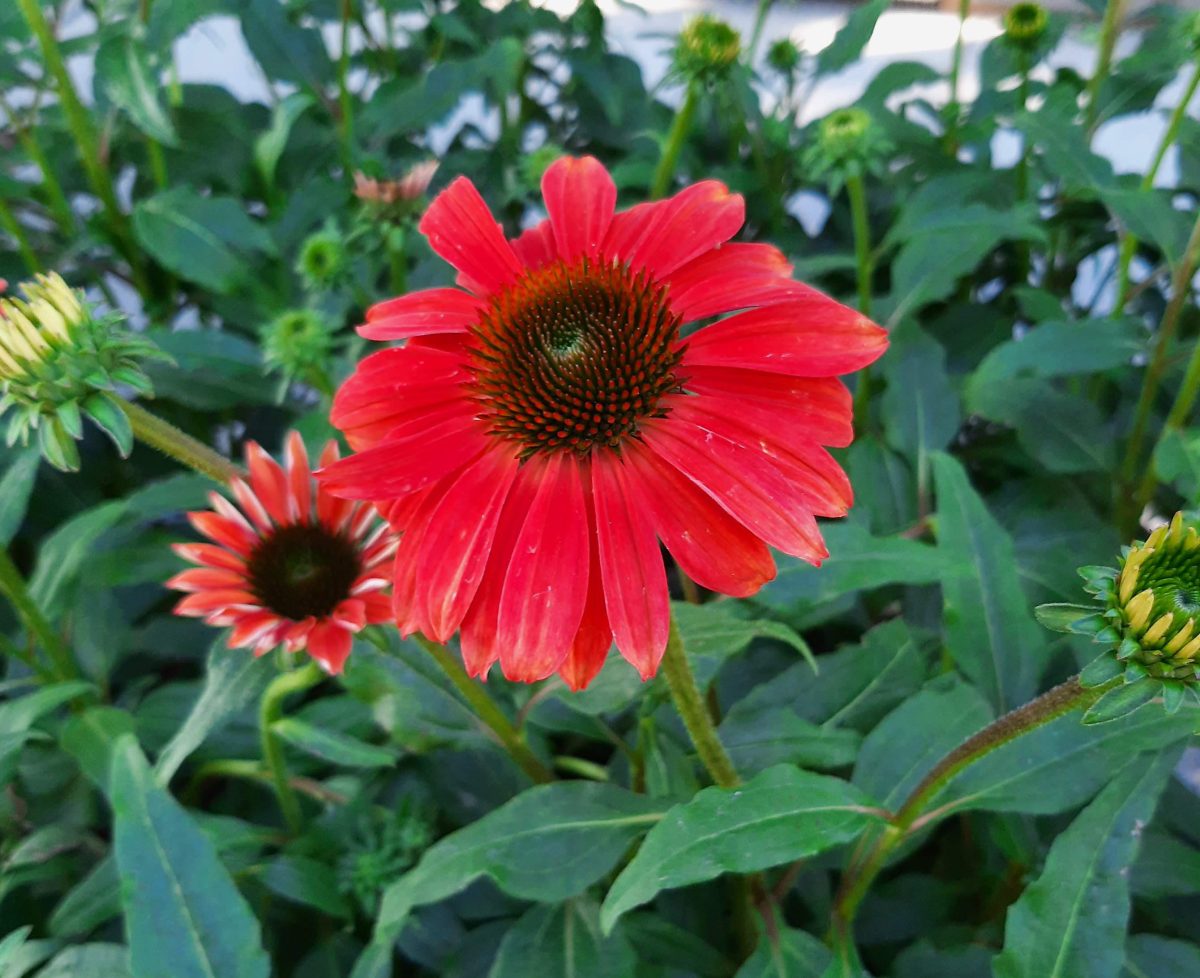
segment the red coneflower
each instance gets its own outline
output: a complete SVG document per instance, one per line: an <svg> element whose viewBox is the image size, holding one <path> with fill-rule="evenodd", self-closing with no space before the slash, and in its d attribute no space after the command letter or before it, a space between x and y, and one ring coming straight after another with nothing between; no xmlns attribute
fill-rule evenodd
<svg viewBox="0 0 1200 978"><path fill-rule="evenodd" d="M444 642L459 628L468 671L482 675L497 659L510 680L536 681L558 671L572 688L583 688L599 670L612 641L645 678L656 672L669 631L668 591L659 540L696 583L733 596L751 595L776 573L768 545L816 564L827 555L814 516L843 516L853 500L848 479L822 446L846 446L852 439L850 396L836 376L862 368L884 352L887 334L856 312L789 278L791 268L779 250L766 244L726 244L743 224L743 200L715 181L697 183L671 198L614 214L616 186L597 160L563 158L548 168L541 183L549 218L509 242L472 183L460 177L432 202L419 227L437 253L457 268L460 288L429 289L375 305L360 331L367 339L408 341L367 357L336 395L332 418L358 453L318 473L327 490L345 498L376 501L404 535L395 563L394 600L399 626Z"/></svg>
<svg viewBox="0 0 1200 978"><path fill-rule="evenodd" d="M216 493L211 493L212 510L188 513L192 526L213 543L176 544L177 554L201 566L173 576L167 586L190 593L175 608L177 614L202 618L216 626L232 626L228 647L250 647L259 656L282 644L290 653L304 649L330 674L340 673L352 647L352 636L366 626L392 618L385 565L396 549L396 540L372 507L338 498L313 483L308 457L298 432L289 433L282 467L253 441L246 446L249 480L234 479L230 487L238 506ZM330 441L321 454L320 465L329 465L338 459L337 445Z"/></svg>

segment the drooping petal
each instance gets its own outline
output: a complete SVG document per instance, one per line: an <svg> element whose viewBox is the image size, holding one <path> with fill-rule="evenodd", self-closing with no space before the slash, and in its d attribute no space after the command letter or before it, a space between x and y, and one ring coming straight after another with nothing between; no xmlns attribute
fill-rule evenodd
<svg viewBox="0 0 1200 978"><path fill-rule="evenodd" d="M352 648L353 637L351 633L332 621L317 623L307 635L307 651L329 675L337 675L341 673Z"/></svg>
<svg viewBox="0 0 1200 978"><path fill-rule="evenodd" d="M711 397L716 410L725 412L751 426L769 430L793 428L818 444L844 448L853 441L853 412L851 395L842 381L835 378L800 378L754 370L691 365L687 371L686 389L702 397Z"/></svg>
<svg viewBox="0 0 1200 978"><path fill-rule="evenodd" d="M541 186L556 244L558 257L569 262L583 255L594 256L598 254L612 221L617 195L615 185L607 170L593 157L563 157L553 163L544 173Z"/></svg>
<svg viewBox="0 0 1200 978"><path fill-rule="evenodd" d="M202 543L178 543L172 545L172 550L179 556L188 561L206 566L242 571L246 566L243 558L223 547Z"/></svg>
<svg viewBox="0 0 1200 978"><path fill-rule="evenodd" d="M792 483L772 460L718 434L673 416L648 423L643 430L643 437L648 447L698 485L732 516L753 531L769 545L815 564L828 556L804 492Z"/></svg>
<svg viewBox="0 0 1200 978"><path fill-rule="evenodd" d="M606 608L618 650L646 680L655 673L665 648L669 629L669 602L664 564L645 503L627 474L625 464L611 452L602 449L592 452L592 476L599 558L603 577Z"/></svg>
<svg viewBox="0 0 1200 978"><path fill-rule="evenodd" d="M590 559L587 596L582 619L569 653L559 670L559 674L570 689L577 691L586 688L602 668L613 642L613 636L607 613L595 526L595 516L590 485L585 484L589 522L589 541Z"/></svg>
<svg viewBox="0 0 1200 978"><path fill-rule="evenodd" d="M359 334L369 340L385 341L406 339L424 335L463 332L476 322L485 306L476 296L456 288L435 288L415 292L373 305L367 311L365 323L358 327Z"/></svg>
<svg viewBox="0 0 1200 978"><path fill-rule="evenodd" d="M545 678L557 670L566 657L581 621L586 600L589 559L586 512L579 463L566 453L557 453L526 464L539 467L536 476L538 486L513 550L500 602L496 639L505 676L516 681L530 682Z"/></svg>
<svg viewBox="0 0 1200 978"><path fill-rule="evenodd" d="M775 577L776 567L767 545L753 532L731 516L694 483L671 465L640 446L630 446L624 454L632 478L640 482L640 494L656 533L684 573L702 587L735 597L748 597Z"/></svg>
<svg viewBox="0 0 1200 978"><path fill-rule="evenodd" d="M214 589L222 589L245 590L248 586L245 574L234 570L205 567L187 569L175 575L166 582L167 587L176 590L188 592L196 592Z"/></svg>
<svg viewBox="0 0 1200 978"><path fill-rule="evenodd" d="M486 453L459 474L430 516L417 561L430 637L444 644L459 626L477 592L486 567L491 546L503 507L518 470L518 462L512 452L499 448Z"/></svg>
<svg viewBox="0 0 1200 978"><path fill-rule="evenodd" d="M488 444L482 428L468 416L445 423L419 436L384 442L375 447L337 461L317 472L317 479L328 492L344 498L372 501L399 497L422 489L481 454Z"/></svg>
<svg viewBox="0 0 1200 978"><path fill-rule="evenodd" d="M427 238L433 251L439 255L462 273L463 284L480 296L494 293L516 279L522 271L522 265L488 207L470 180L460 176L434 199L420 221L419 229Z"/></svg>
<svg viewBox="0 0 1200 978"><path fill-rule="evenodd" d="M727 241L740 229L744 220L744 201L740 195L733 194L719 181L707 180L686 188L667 200L638 205L614 216L603 250L605 255L628 263L634 271L648 270L652 277L660 281L691 260Z"/></svg>
<svg viewBox="0 0 1200 978"><path fill-rule="evenodd" d="M813 290L813 294L806 299L795 299L737 314L700 330L688 337L683 362L684 368L693 364L743 368L802 377L820 377L844 374L860 369L877 359L887 347L887 332L857 312Z"/></svg>
<svg viewBox="0 0 1200 978"><path fill-rule="evenodd" d="M257 535L248 531L241 525L213 512L198 511L188 513L188 520L198 532L231 550L243 557L249 556L258 540Z"/></svg>

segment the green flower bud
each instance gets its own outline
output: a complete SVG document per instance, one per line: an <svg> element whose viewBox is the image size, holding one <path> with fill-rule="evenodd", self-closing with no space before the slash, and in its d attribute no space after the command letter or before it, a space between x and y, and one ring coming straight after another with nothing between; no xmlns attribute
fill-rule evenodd
<svg viewBox="0 0 1200 978"><path fill-rule="evenodd" d="M320 387L327 377L327 370L334 344L333 330L327 321L315 311L306 309L283 311L262 330L262 340L264 361L268 368L283 375L287 382L298 381Z"/></svg>
<svg viewBox="0 0 1200 978"><path fill-rule="evenodd" d="M789 38L782 38L771 44L767 51L766 60L768 66L784 77L790 77L799 67L802 57L802 53L797 45Z"/></svg>
<svg viewBox="0 0 1200 978"><path fill-rule="evenodd" d="M813 177L828 176L832 192L836 192L849 176L859 176L878 168L891 146L868 112L854 107L836 110L820 122L815 140L806 151L804 162Z"/></svg>
<svg viewBox="0 0 1200 978"><path fill-rule="evenodd" d="M676 70L687 80L709 84L725 79L741 54L741 39L739 33L727 23L707 14L702 14L693 18L683 27L674 51L674 62Z"/></svg>
<svg viewBox="0 0 1200 978"><path fill-rule="evenodd" d="M342 236L334 227L328 227L309 236L302 245L296 267L296 271L311 289L323 289L336 285L343 277L347 269L348 261Z"/></svg>
<svg viewBox="0 0 1200 978"><path fill-rule="evenodd" d="M151 343L123 329L120 315L95 316L80 292L73 291L57 273L38 276L20 286L24 299L0 296L0 414L8 413L7 443L25 442L36 429L43 455L52 464L67 471L79 468L79 457L74 442L83 435L82 418L88 417L108 434L124 457L132 448L132 432L121 401L114 392L122 384L145 396L152 394L152 386L140 367L145 359L169 359Z"/></svg>
<svg viewBox="0 0 1200 978"><path fill-rule="evenodd" d="M1048 26L1048 13L1044 7L1034 2L1022 2L1016 4L1007 11L1003 21L1006 40L1013 45L1027 50L1035 47L1044 34Z"/></svg>
<svg viewBox="0 0 1200 978"><path fill-rule="evenodd" d="M558 159L565 155L563 148L553 143L548 143L520 158L519 171L524 183L531 188L540 187L541 179L548 167Z"/></svg>
<svg viewBox="0 0 1200 978"><path fill-rule="evenodd" d="M434 827L430 812L406 798L394 813L375 808L361 823L358 832L338 862L337 875L339 890L354 898L368 916L375 916L381 893L418 860L423 851L434 842Z"/></svg>

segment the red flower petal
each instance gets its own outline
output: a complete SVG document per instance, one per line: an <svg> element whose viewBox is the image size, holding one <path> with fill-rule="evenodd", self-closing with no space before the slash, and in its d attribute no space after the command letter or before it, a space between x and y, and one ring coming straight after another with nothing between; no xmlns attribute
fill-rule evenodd
<svg viewBox="0 0 1200 978"><path fill-rule="evenodd" d="M639 492L657 534L685 574L701 586L736 597L751 596L775 576L776 568L768 547L760 538L727 513L695 484L672 466L639 446L631 446L624 454L632 478L640 484Z"/></svg>
<svg viewBox="0 0 1200 978"><path fill-rule="evenodd" d="M835 378L801 378L752 370L692 365L687 370L686 390L719 403L714 408L751 426L770 431L793 428L815 443L843 448L854 440L852 398L843 382Z"/></svg>
<svg viewBox="0 0 1200 978"><path fill-rule="evenodd" d="M245 453L250 475L251 486L259 500L278 524L286 524L295 518L296 512L295 507L289 496L286 476L279 464L266 453L257 442L247 442Z"/></svg>
<svg viewBox="0 0 1200 978"><path fill-rule="evenodd" d="M434 199L420 221L419 229L427 238L433 251L439 255L462 273L463 284L478 294L491 294L515 280L522 271L522 265L488 207L472 183L464 177L459 177Z"/></svg>
<svg viewBox="0 0 1200 978"><path fill-rule="evenodd" d="M188 513L189 520L199 533L244 557L248 557L258 542L258 536L247 531L245 527L211 511L199 511Z"/></svg>
<svg viewBox="0 0 1200 978"><path fill-rule="evenodd" d="M671 274L667 281L672 309L686 322L736 310L776 303L792 298L807 299L817 290L790 278L792 267L781 252L770 244L728 243L701 255Z"/></svg>
<svg viewBox="0 0 1200 978"><path fill-rule="evenodd" d="M285 466L289 488L299 519L306 520L311 517L312 501L312 477L307 452L302 438L298 431L292 430L286 439L284 452Z"/></svg>
<svg viewBox="0 0 1200 978"><path fill-rule="evenodd" d="M415 292L376 304L367 310L366 323L358 327L359 334L367 339L380 341L397 340L424 335L463 332L478 320L484 305L474 296L457 288L434 288Z"/></svg>
<svg viewBox="0 0 1200 978"><path fill-rule="evenodd" d="M609 623L595 527L594 506L588 498L590 561L587 598L582 619L569 653L559 670L559 674L570 689L577 691L584 689L600 671L604 664L613 642L612 628ZM590 486L585 486L587 496L591 495Z"/></svg>
<svg viewBox="0 0 1200 978"><path fill-rule="evenodd" d="M340 674L351 651L353 640L351 633L333 622L318 622L309 633L306 641L308 654L320 664L325 671L332 675Z"/></svg>
<svg viewBox="0 0 1200 978"><path fill-rule="evenodd" d="M556 671L567 655L581 621L587 594L588 548L586 511L579 463L564 452L526 463L537 468L538 487L514 546L500 602L496 639L505 676L512 680L530 682L542 679Z"/></svg>
<svg viewBox="0 0 1200 978"><path fill-rule="evenodd" d="M811 296L737 314L698 331L687 338L687 348L682 362L685 368L693 364L737 367L804 377L819 377L846 374L868 365L883 353L888 344L887 333L862 315L814 290Z"/></svg>
<svg viewBox="0 0 1200 978"><path fill-rule="evenodd" d="M512 248L527 269L536 269L553 260L556 255L556 245L550 221L545 220L523 232L520 236L511 242Z"/></svg>
<svg viewBox="0 0 1200 978"><path fill-rule="evenodd" d="M628 478L625 465L610 452L602 449L592 452L592 475L599 557L603 575L606 608L618 650L646 679L654 675L665 649L669 628L669 609L667 583L663 561L645 503L634 482Z"/></svg>
<svg viewBox="0 0 1200 978"><path fill-rule="evenodd" d="M657 280L662 280L689 261L727 241L740 229L744 220L744 202L740 195L730 194L724 184L710 180L691 185L667 200L638 205L614 217L603 249L604 255L628 262L635 272L646 268Z"/></svg>
<svg viewBox="0 0 1200 978"><path fill-rule="evenodd" d="M612 222L617 195L615 185L607 170L593 157L563 157L547 168L540 183L557 247L558 257L569 262L583 255L596 256Z"/></svg>
<svg viewBox="0 0 1200 978"><path fill-rule="evenodd" d="M248 586L244 573L229 569L219 569L207 567L200 567L183 571L168 580L165 585L171 589L189 592L196 592L213 589L228 589L245 590Z"/></svg>
<svg viewBox="0 0 1200 978"><path fill-rule="evenodd" d="M772 460L721 435L672 416L645 425L642 435L648 447L698 485L732 516L753 531L768 544L792 555L816 564L828 555L807 502L807 494L793 484Z"/></svg>
<svg viewBox="0 0 1200 978"><path fill-rule="evenodd" d="M487 452L460 473L431 514L417 561L420 591L423 595L430 638L445 643L459 626L477 592L488 561L488 557L502 510L518 470L517 459L501 448Z"/></svg>
<svg viewBox="0 0 1200 978"><path fill-rule="evenodd" d="M172 550L178 555L188 561L210 567L224 568L243 572L246 566L243 558L223 547L202 543L180 543L172 545Z"/></svg>

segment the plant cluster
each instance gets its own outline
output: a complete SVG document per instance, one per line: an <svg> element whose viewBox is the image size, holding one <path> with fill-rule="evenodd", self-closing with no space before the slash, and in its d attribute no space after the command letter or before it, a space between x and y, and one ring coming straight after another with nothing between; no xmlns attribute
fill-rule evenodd
<svg viewBox="0 0 1200 978"><path fill-rule="evenodd" d="M609 44L601 6L429 0L10 0L0 13L0 667L0 974L7 978L481 978L1170 978L1200 974L1200 793L1191 743L1200 715L1200 312L1200 125L1190 113L1200 84L1200 17L1163 4L1130 14L1122 0L1086 0L1077 19L1017 3L979 56L980 95L966 98L961 39L948 72L904 60L885 65L854 102L814 116L812 95L859 60L890 0L863 2L826 48L767 34L769 0L746 35L704 13L661 42L670 66L660 81ZM260 96L180 76L181 42L215 28L240 31L262 83ZM1135 116L1157 121L1144 168L1124 173L1098 150ZM1062 67L1060 45L1095 39L1088 70Z"/></svg>

